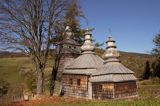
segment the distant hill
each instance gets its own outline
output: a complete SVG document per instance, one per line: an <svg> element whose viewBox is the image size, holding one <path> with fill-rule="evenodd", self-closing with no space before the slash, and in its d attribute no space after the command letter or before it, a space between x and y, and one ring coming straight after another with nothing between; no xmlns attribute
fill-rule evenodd
<svg viewBox="0 0 160 106"><path fill-rule="evenodd" d="M0 51L0 58L13 57L26 57L28 56L24 54L19 52L12 52L4 51Z"/></svg>
<svg viewBox="0 0 160 106"><path fill-rule="evenodd" d="M135 72L135 75L138 77L140 77L142 74L144 70L145 62L148 60L150 62L150 66L151 64L154 60L156 57L152 56L154 55L139 53L135 53L129 52L119 51L120 53L120 59L121 63L127 67L128 68ZM102 56L102 54L103 54L105 50L97 48L96 48L95 52L100 56Z"/></svg>
<svg viewBox="0 0 160 106"><path fill-rule="evenodd" d="M153 57L155 56L149 54L135 53L124 52L120 52L121 56L120 59L123 65L124 65L133 71L134 71L136 76L139 77L141 76L144 70L146 60L147 62L147 59L150 63L150 67L151 65L155 59L157 57Z"/></svg>

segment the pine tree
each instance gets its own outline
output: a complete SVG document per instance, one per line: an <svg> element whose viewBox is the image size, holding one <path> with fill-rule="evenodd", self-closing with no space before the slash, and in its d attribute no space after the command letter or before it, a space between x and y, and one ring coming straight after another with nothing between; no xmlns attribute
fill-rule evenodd
<svg viewBox="0 0 160 106"><path fill-rule="evenodd" d="M153 48L153 53L156 57L157 59L153 62L152 66L153 70L153 76L158 77L160 78L160 33L158 34L157 34L153 40L153 42L155 46L154 50Z"/></svg>
<svg viewBox="0 0 160 106"><path fill-rule="evenodd" d="M153 42L155 46L154 50L153 48L153 53L157 55L159 58L160 56L160 34L157 34L153 40Z"/></svg>
<svg viewBox="0 0 160 106"><path fill-rule="evenodd" d="M155 77L159 77L160 79L160 60L155 60L157 61L153 62L152 66L153 70L153 76Z"/></svg>
<svg viewBox="0 0 160 106"><path fill-rule="evenodd" d="M141 78L145 79L149 79L149 78L151 74L150 70L150 66L149 61L146 61L144 70L143 77Z"/></svg>

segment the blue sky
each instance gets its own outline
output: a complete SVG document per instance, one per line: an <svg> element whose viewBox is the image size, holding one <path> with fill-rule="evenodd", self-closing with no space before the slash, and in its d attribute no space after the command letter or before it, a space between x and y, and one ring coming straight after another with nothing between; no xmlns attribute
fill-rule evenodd
<svg viewBox="0 0 160 106"><path fill-rule="evenodd" d="M108 29L111 28L112 32L112 36L115 41L116 39L116 44L118 48L118 50L122 51L131 52L147 53L151 51L154 46L152 40L155 34L160 32L160 0L80 0L81 7L84 14L88 20L88 26L84 19L81 19L81 27L84 28L90 27L95 29L92 33L97 42L103 43L106 40L109 33ZM105 44L104 47L106 46Z"/></svg>

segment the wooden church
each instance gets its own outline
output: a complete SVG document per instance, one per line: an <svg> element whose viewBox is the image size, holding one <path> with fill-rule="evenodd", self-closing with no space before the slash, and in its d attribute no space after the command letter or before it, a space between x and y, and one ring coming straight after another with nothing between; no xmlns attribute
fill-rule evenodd
<svg viewBox="0 0 160 106"><path fill-rule="evenodd" d="M95 54L94 49L95 48L93 44L92 43L92 36L90 32L86 30L84 43L81 47L81 55L69 62L66 66L61 69L63 69L62 74L62 89L64 96L68 96L80 98L93 99L110 99L119 98L132 97L136 97L137 95L137 91L136 78L133 74L135 73L121 64L119 60L119 53L116 49L115 42L110 36L106 42L107 45L105 53L103 55L103 59ZM72 45L73 46L76 44Z"/></svg>

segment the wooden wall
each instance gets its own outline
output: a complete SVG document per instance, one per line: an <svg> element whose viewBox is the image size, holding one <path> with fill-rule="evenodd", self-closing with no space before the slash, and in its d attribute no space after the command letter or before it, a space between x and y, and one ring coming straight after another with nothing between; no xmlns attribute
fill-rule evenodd
<svg viewBox="0 0 160 106"><path fill-rule="evenodd" d="M132 81L134 82L125 82L115 83L114 87L115 89L114 88L115 92L115 98L119 98L132 96L136 96L137 94L137 88L136 81Z"/></svg>
<svg viewBox="0 0 160 106"><path fill-rule="evenodd" d="M112 83L94 83L92 84L93 88L93 98L96 99L108 99L113 98L113 94L114 84Z"/></svg>
<svg viewBox="0 0 160 106"><path fill-rule="evenodd" d="M81 98L88 98L88 79L89 77L85 75L72 75L67 74L63 75L63 84L62 82L63 86L64 94L65 96L69 96ZM80 78L80 84L79 86L78 81Z"/></svg>
<svg viewBox="0 0 160 106"><path fill-rule="evenodd" d="M128 97L132 96L136 96L137 94L137 86L135 81L133 82L127 82L111 83L94 83L92 84L93 88L93 98L96 99L104 99L119 98Z"/></svg>

